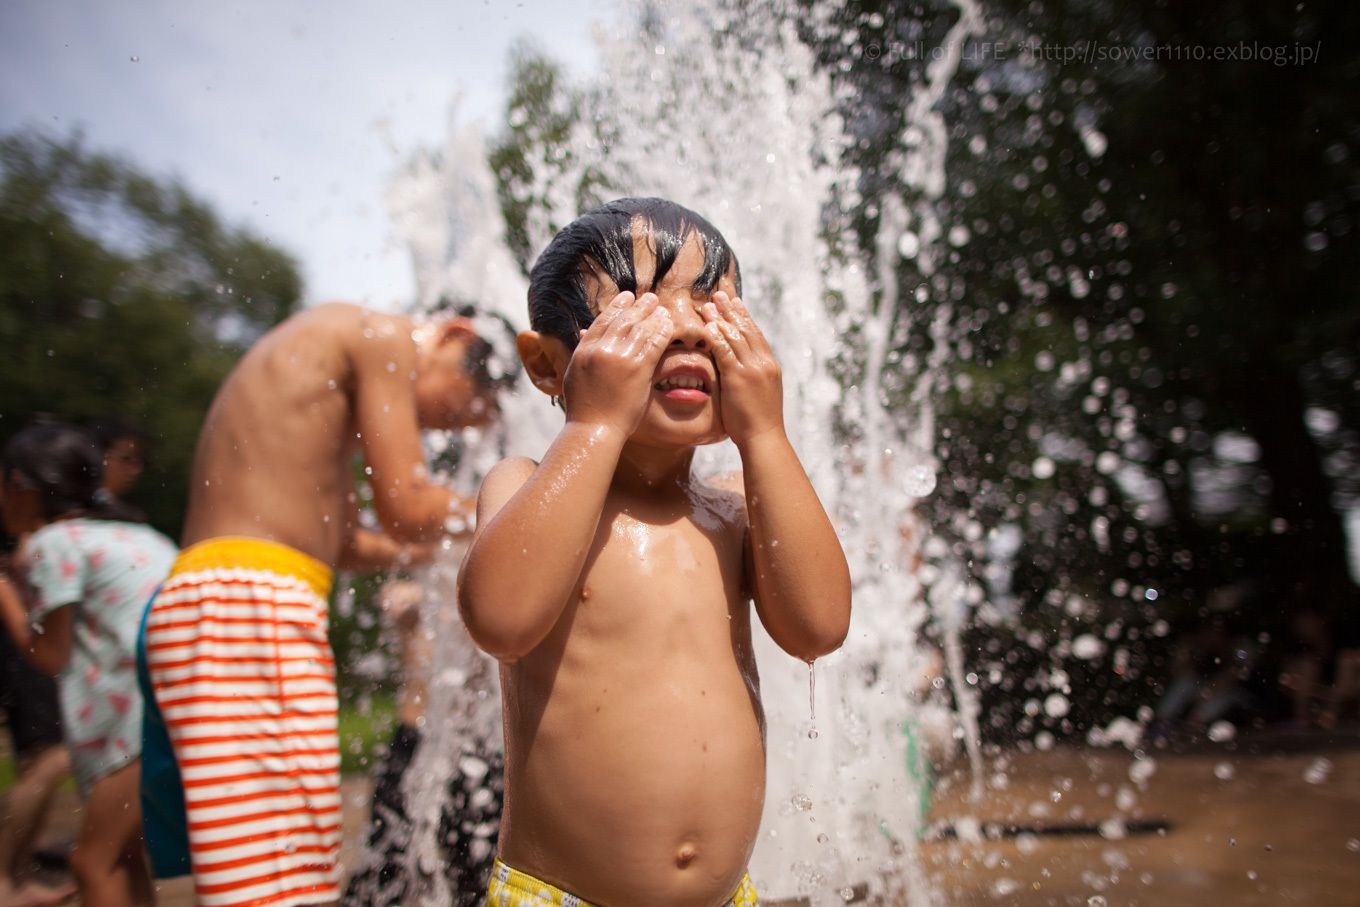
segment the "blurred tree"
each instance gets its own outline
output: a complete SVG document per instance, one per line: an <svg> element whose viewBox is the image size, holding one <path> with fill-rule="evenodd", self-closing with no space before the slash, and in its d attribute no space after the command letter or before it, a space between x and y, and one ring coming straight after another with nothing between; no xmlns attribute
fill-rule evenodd
<svg viewBox="0 0 1360 907"><path fill-rule="evenodd" d="M297 308L302 285L293 259L243 230L229 227L175 181L148 177L127 161L86 149L79 133L60 141L32 131L0 138L0 344L0 439L9 437L38 413L76 421L116 414L139 421L147 430L153 445L146 474L130 499L144 508L153 524L176 538L181 524L191 460L201 420L222 378L250 343Z"/></svg>
<svg viewBox="0 0 1360 907"><path fill-rule="evenodd" d="M941 487L923 506L937 532L974 560L981 581L991 560L987 530L1013 523L1024 530L1012 585L1025 618L1017 640L1061 651L1097 612L1126 647L1121 676L1157 666L1145 630L1162 619L1199 621L1214 588L1251 579L1259 595L1239 617L1244 626L1284 633L1288 609L1308 602L1354 621L1358 592L1349 574L1341 512L1360 498L1360 306L1353 277L1360 238L1360 122L1351 87L1360 71L1360 7L1343 2L1200 5L1098 0L987 0L980 28L960 47L944 43L960 10L939 2L860 2L804 19L804 31L848 90L843 113L854 138L846 153L861 170L862 203L853 213L863 249L874 250L885 197L931 205L945 227L935 240L920 230L893 249L902 295L902 360L923 356L935 341L925 328L945 308L953 318L954 373L940 392ZM959 72L936 106L949 126L946 192L932 201L903 178L903 157L921 138L907 118L937 59L950 50L962 53Z"/></svg>
<svg viewBox="0 0 1360 907"><path fill-rule="evenodd" d="M940 102L950 126L949 189L938 205L945 221L958 227L943 243L947 275L967 282L956 316L964 379L955 385L952 453L968 451L959 470L1014 492L1027 482L1061 509L1062 477L1035 476L1031 466L1047 450L1075 463L1079 482L1065 491L1078 497L1128 464L1140 465L1170 513L1156 518L1125 482L1108 489L1119 511L1185 535L1207 564L1221 554L1220 519L1277 536L1266 544L1280 573L1276 593L1342 603L1354 601L1334 494L1353 456L1324 461L1307 423L1310 406L1327 406L1341 426L1357 425L1354 378L1360 312L1354 287L1357 117L1347 84L1360 72L1360 9L1343 3L1243 5L1208 12L1194 5L992 1L984 31L969 37L956 83ZM898 175L905 111L957 12L943 3L928 11L915 4L867 3L849 7L820 35L827 63L857 54L848 119L859 141L850 150L863 171L866 200L909 191ZM1239 470L1241 486L1228 514L1197 504L1188 476L1226 431L1250 437L1235 452L1259 468ZM857 213L868 250L878 211L871 203ZM909 255L898 264L906 287L924 278ZM1078 56L1087 47L1103 46L1104 59ZM1119 455L1095 471L1099 453L1107 450ZM1221 582L1225 572L1209 570L1202 582ZM979 434L979 417L1000 429Z"/></svg>

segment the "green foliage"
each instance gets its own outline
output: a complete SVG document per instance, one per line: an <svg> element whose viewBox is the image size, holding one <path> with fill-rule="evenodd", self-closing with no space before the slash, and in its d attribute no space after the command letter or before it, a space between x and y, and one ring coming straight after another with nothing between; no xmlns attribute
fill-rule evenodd
<svg viewBox="0 0 1360 907"><path fill-rule="evenodd" d="M390 694L365 694L352 701L342 703L338 718L338 736L340 748L342 774L370 774L376 759L380 757L380 751L389 741L398 719L396 703Z"/></svg>
<svg viewBox="0 0 1360 907"><path fill-rule="evenodd" d="M826 67L850 88L843 113L855 139L845 153L860 170L862 203L851 215L864 249L873 250L884 196L897 193L910 205L929 200L945 226L965 231L937 245L939 271L922 270L916 257L894 261L900 286L897 362L921 361L936 345L926 326L947 316L953 367L936 389L941 483L922 508L935 532L985 580L987 530L1010 523L1024 532L1013 578L1018 622L975 635L981 661L1012 654L1039 672L1094 615L1119 624L1129 663L1114 677L1107 662L1080 668L1102 696L1080 707L1088 724L1165 672L1165 648L1178 630L1203 620L1212 589L1250 581L1258 594L1232 617L1241 631L1285 639L1289 608L1317 604L1352 620L1357 591L1348 574L1338 509L1360 501L1360 305L1353 275L1360 239L1360 122L1349 86L1360 73L1360 8L1342 2L1197 5L1096 0L988 0L984 32L970 36L958 74L937 105L948 127L947 190L932 202L902 178L905 116L959 12L950 3L857 2L803 25ZM1108 49L1153 48L1152 60L1055 60L1051 49L1082 49L1093 41ZM1247 59L1243 47L1321 51L1312 61ZM1218 453L1216 441L1245 435L1259 451L1239 463ZM1094 608L1077 620L1061 607L1074 595ZM1218 53L1225 59L1174 58L1172 49ZM1172 626L1164 637L1146 631L1163 618ZM1210 478L1223 484L1214 501L1203 492ZM1023 691L988 691L994 705Z"/></svg>
<svg viewBox="0 0 1360 907"><path fill-rule="evenodd" d="M211 210L175 182L148 177L126 161L86 149L79 134L60 142L34 132L0 138L0 340L7 354L0 358L0 438L10 436L40 412L79 422L111 414L132 418L147 429L152 445L147 471L131 500L143 507L154 525L176 538L182 518L193 450L201 420L221 380L252 341L297 309L302 285L293 259L245 231L224 226Z"/></svg>
<svg viewBox="0 0 1360 907"><path fill-rule="evenodd" d="M490 149L489 164L497 178L499 199L506 226L507 244L527 274L536 253L569 219L603 201L594 194L598 179L588 171L578 184L566 184L561 176L570 171L573 161L571 142L574 131L583 121L584 98L567 84L560 66L527 43L521 43L511 52L511 93L507 105L507 131ZM555 212L566 201L565 219L558 224L549 213L547 221L542 221L545 212Z"/></svg>

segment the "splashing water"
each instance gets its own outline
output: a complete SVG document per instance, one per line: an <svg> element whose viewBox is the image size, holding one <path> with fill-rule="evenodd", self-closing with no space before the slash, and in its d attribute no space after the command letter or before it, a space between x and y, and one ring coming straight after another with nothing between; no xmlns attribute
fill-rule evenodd
<svg viewBox="0 0 1360 907"><path fill-rule="evenodd" d="M859 249L843 214L859 203L856 170L842 160L847 135L837 111L842 99L798 29L828 27L830 11L766 3L746 4L739 12L716 0L688 4L641 6L601 33L601 72L588 87L590 118L578 122L558 154L540 156L530 179L527 230L534 255L588 204L624 195L660 195L700 212L722 230L741 260L746 301L773 344L784 371L786 427L808 473L838 529L854 581L854 614L847 642L821 668L822 715L816 716L811 673L757 630L755 642L768 725L767 803L749 872L765 899L804 897L814 905L841 904L857 888L889 901L936 901L913 859L923 792L911 765L909 726L919 708L914 695L931 659L917 635L929 612L915 568L922 536L914 504L934 488L932 389L945 362L950 306L943 305L931 330L934 352L915 364L889 361L904 331L893 263L909 251L926 278L933 272L946 231L934 206L944 189L945 125L935 105L958 66L958 49L981 22L972 0L955 0L960 16L902 123L901 180L911 195L883 197L874 257ZM443 153L420 155L392 189L393 209L412 250L422 305L448 295L476 301L524 328L526 280L509 251L484 147L475 129L454 125ZM465 743L497 739L499 727L483 718L495 678L463 633L438 631L426 726L428 760L447 760ZM561 419L522 378L520 390L502 402L502 424L489 433L463 433L455 483L470 490L493 461L506 454L542 455ZM969 707L952 646L949 659L972 756L978 761L976 703ZM725 443L699 452L695 470L706 475L740 465L734 447ZM427 812L416 823L427 835L437 822L439 790L409 790L408 802ZM430 570L431 601L451 602L455 559ZM886 381L909 381L906 405L887 406ZM422 871L434 850L417 842L410 849ZM449 902L432 885L419 894L426 905ZM408 774L439 778L444 765L429 763ZM968 606L955 595L948 609Z"/></svg>

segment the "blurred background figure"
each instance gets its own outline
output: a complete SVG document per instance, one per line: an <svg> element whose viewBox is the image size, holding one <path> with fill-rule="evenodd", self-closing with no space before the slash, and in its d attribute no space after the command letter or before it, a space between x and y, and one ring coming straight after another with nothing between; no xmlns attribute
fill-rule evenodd
<svg viewBox="0 0 1360 907"><path fill-rule="evenodd" d="M3 476L0 506L7 531L24 540L15 559L26 582L7 586L20 594L0 597L0 618L19 649L40 671L57 676L68 751L84 809L82 825L69 861L83 903L90 907L121 907L155 901L142 839L142 821L138 792L142 735L142 703L134 672L137 632L150 595L170 569L177 551L174 543L148 526L126 520L120 510L100 502L103 450L89 433L70 424L44 423L26 428L8 441L0 458Z"/></svg>
<svg viewBox="0 0 1360 907"><path fill-rule="evenodd" d="M106 506L117 509L130 521L145 522L146 516L140 509L124 500L137 484L145 469L148 439L144 429L136 423L121 417L114 416L92 420L87 427L103 451L103 475L99 496L100 502Z"/></svg>
<svg viewBox="0 0 1360 907"><path fill-rule="evenodd" d="M1360 699L1360 640L1355 633L1339 631L1330 617L1317 609L1305 608L1296 612L1291 621L1296 650L1286 660L1279 684L1289 694L1292 704L1292 721L1298 729L1316 727L1333 731L1344 717L1354 717L1357 703Z"/></svg>
<svg viewBox="0 0 1360 907"><path fill-rule="evenodd" d="M1227 617L1216 612L1206 623L1179 640L1175 648L1172 679L1156 707L1152 734L1157 737L1173 737L1180 733L1202 734L1217 720L1238 720L1256 710L1258 704L1248 685L1259 660L1259 647L1250 638L1230 633Z"/></svg>

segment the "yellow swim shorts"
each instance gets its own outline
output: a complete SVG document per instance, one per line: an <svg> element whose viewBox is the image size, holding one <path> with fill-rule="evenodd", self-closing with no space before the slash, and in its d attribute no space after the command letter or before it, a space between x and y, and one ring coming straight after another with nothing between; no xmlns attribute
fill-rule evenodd
<svg viewBox="0 0 1360 907"><path fill-rule="evenodd" d="M596 907L590 903L506 865L497 858L494 863L493 870L484 907ZM744 875L736 890L721 907L759 907L756 893L748 875Z"/></svg>

